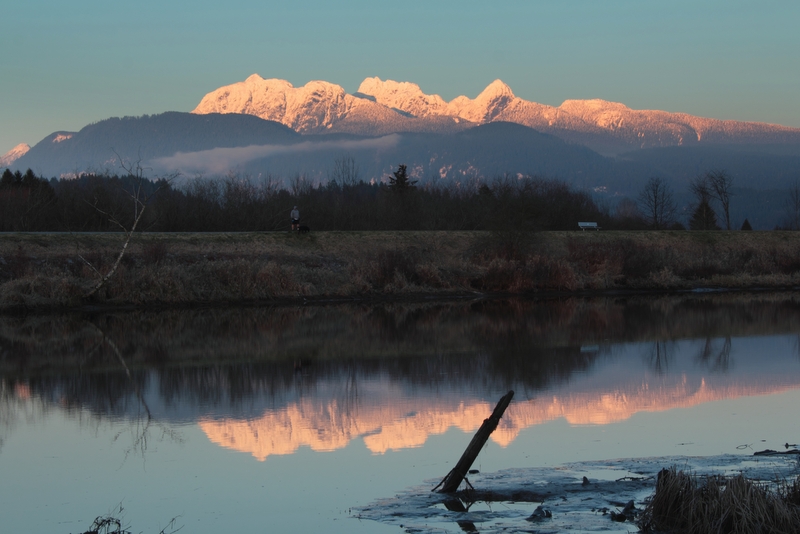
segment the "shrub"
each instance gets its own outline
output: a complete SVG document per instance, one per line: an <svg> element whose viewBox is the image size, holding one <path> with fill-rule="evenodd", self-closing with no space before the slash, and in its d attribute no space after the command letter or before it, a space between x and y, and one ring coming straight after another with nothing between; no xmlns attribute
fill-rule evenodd
<svg viewBox="0 0 800 534"><path fill-rule="evenodd" d="M591 275L601 269L607 261L615 256L614 251L607 245L603 243L587 243L583 240L569 239L567 242L567 260L572 263L581 272Z"/></svg>
<svg viewBox="0 0 800 534"><path fill-rule="evenodd" d="M142 256L147 263L154 264L161 262L166 258L168 251L167 245L164 242L159 241L151 243L144 246L142 252Z"/></svg>
<svg viewBox="0 0 800 534"><path fill-rule="evenodd" d="M420 283L421 279L417 272L417 267L420 257L419 252L413 248L389 249L380 251L371 259L367 259L366 279L376 289L382 289L389 285L404 287L406 283Z"/></svg>

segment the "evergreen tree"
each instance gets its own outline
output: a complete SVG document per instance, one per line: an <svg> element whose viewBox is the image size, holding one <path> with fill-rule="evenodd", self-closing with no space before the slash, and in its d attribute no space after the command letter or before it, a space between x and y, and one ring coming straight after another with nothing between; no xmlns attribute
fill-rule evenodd
<svg viewBox="0 0 800 534"><path fill-rule="evenodd" d="M6 168L2 175L0 179L0 188L5 187L11 187L14 183L15 178L13 173L7 168Z"/></svg>
<svg viewBox="0 0 800 534"><path fill-rule="evenodd" d="M721 230L717 222L717 217L708 200L704 198L698 204L690 220L689 225L690 230Z"/></svg>
<svg viewBox="0 0 800 534"><path fill-rule="evenodd" d="M37 178L35 174L31 169L27 169L26 173L23 176L21 182L23 186L28 187L34 187L38 185L43 179Z"/></svg>
<svg viewBox="0 0 800 534"><path fill-rule="evenodd" d="M415 188L416 180L409 180L407 173L407 169L406 165L401 164L398 169L389 180L389 187L398 192L403 192Z"/></svg>
<svg viewBox="0 0 800 534"><path fill-rule="evenodd" d="M16 187L21 185L23 181L23 177L19 170L18 170L13 173L7 168L0 179L0 187Z"/></svg>
<svg viewBox="0 0 800 534"><path fill-rule="evenodd" d="M752 227L747 218L746 218L743 223L741 229L743 231L752 231Z"/></svg>

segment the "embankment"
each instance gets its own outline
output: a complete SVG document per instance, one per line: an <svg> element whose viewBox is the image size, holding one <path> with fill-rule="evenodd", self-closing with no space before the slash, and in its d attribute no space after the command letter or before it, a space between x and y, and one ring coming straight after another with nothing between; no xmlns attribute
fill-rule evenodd
<svg viewBox="0 0 800 534"><path fill-rule="evenodd" d="M793 232L690 232L686 231L598 232L428 232L210 233L142 233L135 236L116 273L90 301L83 297L114 264L124 241L122 234L44 234L0 233L0 311L71 308L92 305L125 306L181 306L197 304L309 301L337 298L409 298L433 295L532 294L616 291L670 291L700 288L783 289L800 286L800 234Z"/></svg>

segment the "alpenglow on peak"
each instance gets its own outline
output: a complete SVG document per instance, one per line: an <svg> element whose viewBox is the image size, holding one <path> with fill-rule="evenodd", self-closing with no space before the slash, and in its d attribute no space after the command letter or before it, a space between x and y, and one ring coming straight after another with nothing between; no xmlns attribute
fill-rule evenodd
<svg viewBox="0 0 800 534"><path fill-rule="evenodd" d="M369 77L363 80L355 94L348 94L341 86L323 81L311 81L298 88L282 79L265 79L256 73L243 81L222 87L205 95L192 113L241 113L279 122L301 133L343 132L361 135L377 135L415 131L450 133L490 122L513 122L559 137L572 143L583 144L605 154L614 154L638 148L705 143L753 143L798 142L800 129L768 124L718 120L654 110L633 110L623 104L599 99L567 100L557 107L520 99L501 79L496 79L474 98L459 96L448 102L436 94L427 94L415 83Z"/></svg>

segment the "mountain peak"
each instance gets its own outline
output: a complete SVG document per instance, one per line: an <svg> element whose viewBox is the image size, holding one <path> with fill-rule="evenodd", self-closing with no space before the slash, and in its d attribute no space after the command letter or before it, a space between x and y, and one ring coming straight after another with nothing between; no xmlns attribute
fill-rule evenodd
<svg viewBox="0 0 800 534"><path fill-rule="evenodd" d="M10 165L15 161L26 154L31 148L28 144L24 143L20 143L13 148L1 157L0 158L0 167L6 167Z"/></svg>
<svg viewBox="0 0 800 534"><path fill-rule="evenodd" d="M296 88L288 81L279 79L265 79L254 73L244 81L222 87L206 95L192 112L196 114L219 113L241 113L254 115L264 119L279 122L300 132L308 132L326 128L345 115L347 110L346 93L341 86L323 81L309 81L306 85Z"/></svg>
<svg viewBox="0 0 800 534"><path fill-rule="evenodd" d="M476 99L476 100L486 98L488 99L502 97L510 100L516 98L511 89L511 88L500 79L496 79L486 87Z"/></svg>
<svg viewBox="0 0 800 534"><path fill-rule="evenodd" d="M494 121L511 104L517 99L508 85L498 79L487 86L474 100L464 96L460 96L452 100L448 105L448 113L478 123L484 123Z"/></svg>
<svg viewBox="0 0 800 534"><path fill-rule="evenodd" d="M251 75L245 80L245 83L257 83L265 80L259 75L260 74L255 73Z"/></svg>
<svg viewBox="0 0 800 534"><path fill-rule="evenodd" d="M397 109L415 116L440 115L446 107L445 101L438 95L426 95L417 84L410 82L398 82L391 80L382 81L379 77L372 77L364 80L359 87L358 92L373 97L375 101L390 108Z"/></svg>

